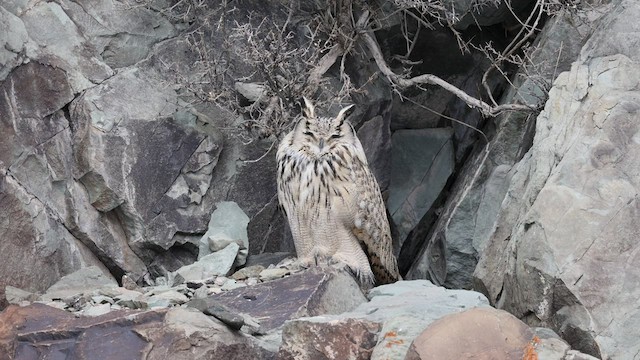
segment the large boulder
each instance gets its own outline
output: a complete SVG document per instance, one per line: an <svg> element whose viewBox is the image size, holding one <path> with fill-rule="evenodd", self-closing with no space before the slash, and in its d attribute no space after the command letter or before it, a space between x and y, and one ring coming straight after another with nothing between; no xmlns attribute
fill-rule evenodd
<svg viewBox="0 0 640 360"><path fill-rule="evenodd" d="M434 322L421 333L412 343L405 360L474 359L531 359L525 355L535 352L534 331L517 318L505 311L488 308L475 308L459 313L448 315Z"/></svg>
<svg viewBox="0 0 640 360"><path fill-rule="evenodd" d="M425 278L452 288L472 288L473 274L480 256L490 237L502 203L506 196L513 173L511 169L524 155L531 145L535 130L535 118L531 113L511 112L498 117L484 130L491 139L489 143L480 144L456 174L456 178L449 191L451 195L446 200L437 219L430 221L434 224L429 232L416 233L413 237L424 242L418 249L407 248L409 254L418 253L406 276L410 279ZM569 69L573 61L577 58L584 43L593 30L594 24L573 14L563 12L548 21L542 33L536 38L535 49L532 54L532 62L539 65L535 68L534 77L524 69L514 78L514 86L505 93L503 103L524 103L542 107L545 97L545 84L550 84L559 73ZM595 10L591 12L581 12L591 21L602 13ZM446 259L441 258L446 253Z"/></svg>
<svg viewBox="0 0 640 360"><path fill-rule="evenodd" d="M640 15L640 5L634 1L620 1L601 21L598 30L583 48L579 60L573 64L570 71L560 74L549 94L549 100L538 118L532 148L512 170L508 194L474 275L476 286L484 291L492 302L530 323L548 325L555 330L577 350L602 358L633 358L640 350L637 299L640 294L640 262L637 239L640 233L637 220L639 208L637 200L640 151L637 99L640 95L640 52L634 44L640 43L640 31L633 19Z"/></svg>
<svg viewBox="0 0 640 360"><path fill-rule="evenodd" d="M14 69L0 86L0 130L3 135L0 141L0 203L6 214L0 221L1 264L3 276L0 285L0 297L6 284L36 292L45 290L59 278L84 266L97 265L107 272L90 247L75 235L73 227L67 222L70 204L65 199L80 189L71 181L71 132L68 118L63 109L74 97L66 72L53 67L33 62ZM4 296L1 296L0 305L4 305Z"/></svg>
<svg viewBox="0 0 640 360"><path fill-rule="evenodd" d="M321 358L335 359L354 358L387 359L402 359L406 354L412 341L432 322L446 315L472 308L488 306L487 298L476 292L461 290L449 290L436 286L425 280L399 282L374 288L368 294L370 301L362 304L351 311L336 315L327 315L294 319L284 324L282 344L278 354L285 358L300 358L304 359L315 358L313 354L322 354ZM349 325L353 328L353 337L345 338Z"/></svg>

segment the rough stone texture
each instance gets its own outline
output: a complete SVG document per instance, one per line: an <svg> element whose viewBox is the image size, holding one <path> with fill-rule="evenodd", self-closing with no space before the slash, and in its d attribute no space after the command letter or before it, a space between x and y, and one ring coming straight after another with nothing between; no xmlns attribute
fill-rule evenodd
<svg viewBox="0 0 640 360"><path fill-rule="evenodd" d="M155 67L144 59L154 51L154 44L177 35L176 28L160 13L144 7L130 6L119 1L94 1L87 3L66 0L55 2L32 2L9 0L0 4L0 95L0 182L2 207L15 215L0 230L3 241L2 264L11 265L13 258L30 263L29 269L39 269L40 274L16 273L7 268L0 287L4 289L5 282L31 291L43 291L60 277L84 266L97 265L119 278L126 273L139 282L150 269L152 275L164 274L194 260L197 255L197 240L206 231L206 222L215 199L204 199L211 182L211 174L222 148L222 138L217 130L205 126L179 105L175 92L164 78L160 81ZM112 69L139 64L116 73ZM45 262L39 259L52 254Z"/></svg>
<svg viewBox="0 0 640 360"><path fill-rule="evenodd" d="M413 341L405 359L410 360L470 359L523 359L527 348L534 339L534 332L525 324L517 318L505 311L488 308L476 308L443 317L430 325L417 337Z"/></svg>
<svg viewBox="0 0 640 360"><path fill-rule="evenodd" d="M182 309L143 312L129 311L113 311L103 315L92 317L76 317L68 312L39 304L26 307L11 306L0 314L0 352L15 359L28 360L68 358L92 360L123 359L182 359L207 358L234 359L272 359L273 355L255 344L254 340L239 333L231 333L225 325L199 312Z"/></svg>
<svg viewBox="0 0 640 360"><path fill-rule="evenodd" d="M343 359L364 360L370 360L381 324L363 319L341 319L327 323L322 321L306 320L301 321L295 320L287 322L283 329L283 343L278 353L278 359L287 360Z"/></svg>
<svg viewBox="0 0 640 360"><path fill-rule="evenodd" d="M199 131L194 127L166 117L176 112L175 94L161 85L152 73L134 69L121 72L106 82L87 91L71 104L71 115L74 120L77 167L76 171L79 180L87 190L91 205L102 213L101 217L116 216L120 219L122 232L126 237L128 243L146 263L157 262L171 271L195 259L197 244L191 244L194 253L190 255L177 253L174 260L166 253L173 245L188 246L190 239L180 235L202 233L206 228L209 206L199 206L211 180L209 175L217 162L221 146L215 139ZM156 260L156 255L165 255Z"/></svg>
<svg viewBox="0 0 640 360"><path fill-rule="evenodd" d="M32 292L41 292L45 290L62 276L72 272L84 266L99 265L99 261L60 224L57 219L49 214L45 205L31 195L18 183L10 176L6 177L0 172L0 206L3 210L5 216L0 217L0 233L2 237L0 244L0 253L3 259L0 263L0 271L3 275L0 279L0 307L6 306L4 291L6 285L14 286Z"/></svg>
<svg viewBox="0 0 640 360"><path fill-rule="evenodd" d="M358 129L357 134L361 142L371 170L375 177L383 194L389 186L390 169L391 159L391 137L389 117L380 116L377 116L366 122Z"/></svg>
<svg viewBox="0 0 640 360"><path fill-rule="evenodd" d="M398 230L398 247L396 247L396 254L398 252L408 234L419 222L436 200L453 172L454 168L453 144L451 139L452 129L422 129L418 130L398 130L392 135L391 174L387 207Z"/></svg>
<svg viewBox="0 0 640 360"><path fill-rule="evenodd" d="M35 300L39 297L35 294L12 286L6 286L5 288L4 295L7 303L10 304L17 305L24 301L30 302Z"/></svg>
<svg viewBox="0 0 640 360"><path fill-rule="evenodd" d="M459 172L440 215L430 231L413 233L415 239L425 239L423 244L409 254L419 253L407 274L407 279L426 278L453 288L471 288L473 275L478 259L490 237L503 200L507 193L512 174L511 169L530 147L535 129L535 120L528 114L514 112L495 118L495 128L490 127L484 131L494 136L488 146L479 146ZM577 57L584 43L593 30L593 21L605 11L584 12L585 19L576 19L570 14L562 13L549 21L536 41L538 47L532 55L533 62L538 64L539 75L550 83L561 71L568 70L571 64ZM504 97L504 103L519 102L538 104L545 98L544 91L539 82L521 73L514 81L516 87L508 91Z"/></svg>
<svg viewBox="0 0 640 360"><path fill-rule="evenodd" d="M118 283L113 278L110 274L105 274L101 269L96 266L90 266L78 270L63 277L54 284L48 288L42 298L46 300L61 299L80 294L104 287L117 287Z"/></svg>
<svg viewBox="0 0 640 360"><path fill-rule="evenodd" d="M492 302L533 324L543 324L556 330L574 349L602 358L633 358L640 350L637 299L640 294L638 244L638 206L637 195L640 152L637 123L639 87L640 53L635 45L640 41L640 31L633 19L640 14L640 5L633 1L620 1L601 21L597 32L584 47L579 60L557 78L544 110L537 119L536 132L532 148L512 171L510 186L495 228L475 272L477 286L484 291Z"/></svg>
<svg viewBox="0 0 640 360"><path fill-rule="evenodd" d="M259 320L261 329L267 331L280 327L287 320L303 316L312 316L322 314L335 314L351 310L366 300L357 284L351 275L333 270L323 269L314 269L282 279L242 288L211 296L206 299L192 301L187 305L203 310L215 305L221 305L231 311L246 314Z"/></svg>
<svg viewBox="0 0 640 360"><path fill-rule="evenodd" d="M113 70L101 60L100 56L70 17L58 3L41 2L31 6L26 6L19 16L24 25L30 39L26 47L26 53L28 57L63 70L68 74L69 82L74 93L78 93L104 80L113 75Z"/></svg>
<svg viewBox="0 0 640 360"><path fill-rule="evenodd" d="M282 261L286 259L291 259L295 258L295 253L285 252L280 252L276 253L264 253L255 255L251 255L247 258L247 262L244 267L248 267L256 265L260 265L266 268L272 265L276 265Z"/></svg>
<svg viewBox="0 0 640 360"><path fill-rule="evenodd" d="M533 328L536 338L534 338L535 348L535 352L540 360L597 360L597 358L583 353L576 350L572 350L567 342L561 339L553 330L546 328Z"/></svg>
<svg viewBox="0 0 640 360"><path fill-rule="evenodd" d="M150 8L138 6L127 6L125 1L97 1L88 3L65 0L61 2L61 6L73 21L80 31L91 43L104 62L113 69L129 66L145 58L155 43L176 35L176 30L167 18L159 16ZM120 16L113 16L114 12Z"/></svg>
<svg viewBox="0 0 640 360"><path fill-rule="evenodd" d="M207 231L200 240L198 258L199 259L209 254L220 250L226 247L229 243L234 242L240 246L236 258L235 266L245 265L248 252L249 245L247 233L247 226L250 220L245 213L233 202L221 202L216 205L216 209L211 216L209 222Z"/></svg>
<svg viewBox="0 0 640 360"><path fill-rule="evenodd" d="M239 248L239 244L232 242L222 249L206 256L194 263L180 268L175 273L176 275L180 275L184 281L204 280L219 275L226 275L232 270Z"/></svg>
<svg viewBox="0 0 640 360"><path fill-rule="evenodd" d="M339 314L300 318L292 325L292 329L299 329L310 336L301 338L294 332L287 332L286 325L283 334L283 347L280 351L288 354L302 351L299 345L306 341L310 343L324 334L343 327L346 320L351 319L358 329L358 334L365 335L376 328L370 323L379 324L377 340L371 354L371 359L403 359L411 342L432 322L446 315L459 312L471 308L488 306L488 302L483 295L475 292L459 290L449 290L436 286L425 280L415 280L413 281L402 281L373 288L368 295L370 301L362 304L351 311ZM359 339L364 342L347 348L357 349L359 354L368 353L370 348L367 344L370 338L366 335ZM318 352L314 345L307 345L301 348L310 353ZM284 347L290 340L292 345ZM346 359L348 354L341 354ZM344 345L341 339L339 345ZM328 336L327 340L334 339Z"/></svg>

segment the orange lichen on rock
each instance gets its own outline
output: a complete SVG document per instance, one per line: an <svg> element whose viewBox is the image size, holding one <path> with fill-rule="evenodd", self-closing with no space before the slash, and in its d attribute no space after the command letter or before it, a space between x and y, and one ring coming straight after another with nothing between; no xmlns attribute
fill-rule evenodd
<svg viewBox="0 0 640 360"><path fill-rule="evenodd" d="M397 337L397 332L393 331L389 331L384 334L384 339L388 341L385 345L386 348L390 348L395 345L402 345L404 344L404 340L400 339L388 339Z"/></svg>
<svg viewBox="0 0 640 360"><path fill-rule="evenodd" d="M536 346L540 343L540 339L536 336L534 336L530 343L525 347L524 351L523 360L538 360L538 355L536 350Z"/></svg>

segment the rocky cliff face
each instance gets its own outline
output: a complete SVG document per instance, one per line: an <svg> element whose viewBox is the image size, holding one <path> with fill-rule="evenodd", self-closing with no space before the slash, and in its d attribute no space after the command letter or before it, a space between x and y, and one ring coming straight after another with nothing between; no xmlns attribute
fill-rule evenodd
<svg viewBox="0 0 640 360"><path fill-rule="evenodd" d="M283 24L288 14L281 2L237 1L223 23L195 24L192 16L177 17L164 2L7 0L0 4L0 275L0 307L5 307L17 288L40 294L66 275L89 268L102 275L111 286L131 280L139 286L171 286L228 274L253 259L269 259L274 265L294 249L275 196L275 155L267 154L274 138L244 142L241 120L210 100L205 84L212 84L209 54L228 50L212 29L266 16ZM575 349L600 358L631 359L640 352L638 227L637 184L640 177L638 124L639 4L632 0L616 0L606 3L581 4L578 11L560 12L547 20L530 53L536 76L528 69L513 69L512 85L494 76L487 85L504 101L539 105L541 113L509 113L487 120L439 87L403 93L410 101L400 101L369 59L357 58L345 65L351 79L361 89L351 98L359 107L352 118L387 202L400 267L406 279L426 279L451 289L473 289L484 293L491 305L506 310L533 327L550 327ZM242 344L254 356L296 358L309 341L328 342L327 331L357 331L360 348L340 345L364 358L380 356L395 324L357 313L331 320L330 326L312 317L286 324L282 349L229 334L228 344ZM480 54L460 54L450 30L438 28L426 31L415 42L414 70L438 75L473 96L480 96L479 84L489 64ZM509 42L513 18L504 5L461 16L455 26L467 38L489 37L497 44ZM391 57L404 40L401 27L391 15L376 34L383 51ZM234 81L250 76L248 65L231 56L227 75ZM170 311L141 317L175 330L174 317L184 316ZM426 107L484 130L488 143L473 130L424 109ZM337 69L326 72L327 81L337 90L341 87ZM225 327L193 314L201 329ZM288 25L299 34L305 34L304 23L296 19ZM316 11L316 2L300 2L298 11ZM139 328L150 343L164 335ZM235 201L233 215L217 203ZM416 330L403 347L402 357L420 331ZM424 356L418 343L412 345L411 356ZM14 309L7 316L19 318L24 314ZM63 327L83 327L67 319ZM227 267L212 270L210 260ZM461 0L458 5L472 9L472 4ZM201 37L197 47L193 45L194 33Z"/></svg>

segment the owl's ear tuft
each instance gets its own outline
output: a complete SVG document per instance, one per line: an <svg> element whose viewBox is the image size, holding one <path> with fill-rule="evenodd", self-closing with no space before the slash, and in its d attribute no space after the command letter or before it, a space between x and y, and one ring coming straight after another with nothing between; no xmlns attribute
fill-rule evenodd
<svg viewBox="0 0 640 360"><path fill-rule="evenodd" d="M340 111L336 117L335 121L339 124L342 125L342 124L346 118L348 116L352 113L355 108L355 104L352 104L347 106L340 110Z"/></svg>
<svg viewBox="0 0 640 360"><path fill-rule="evenodd" d="M303 112L306 118L315 118L315 108L313 104L310 100L303 96L304 103Z"/></svg>

